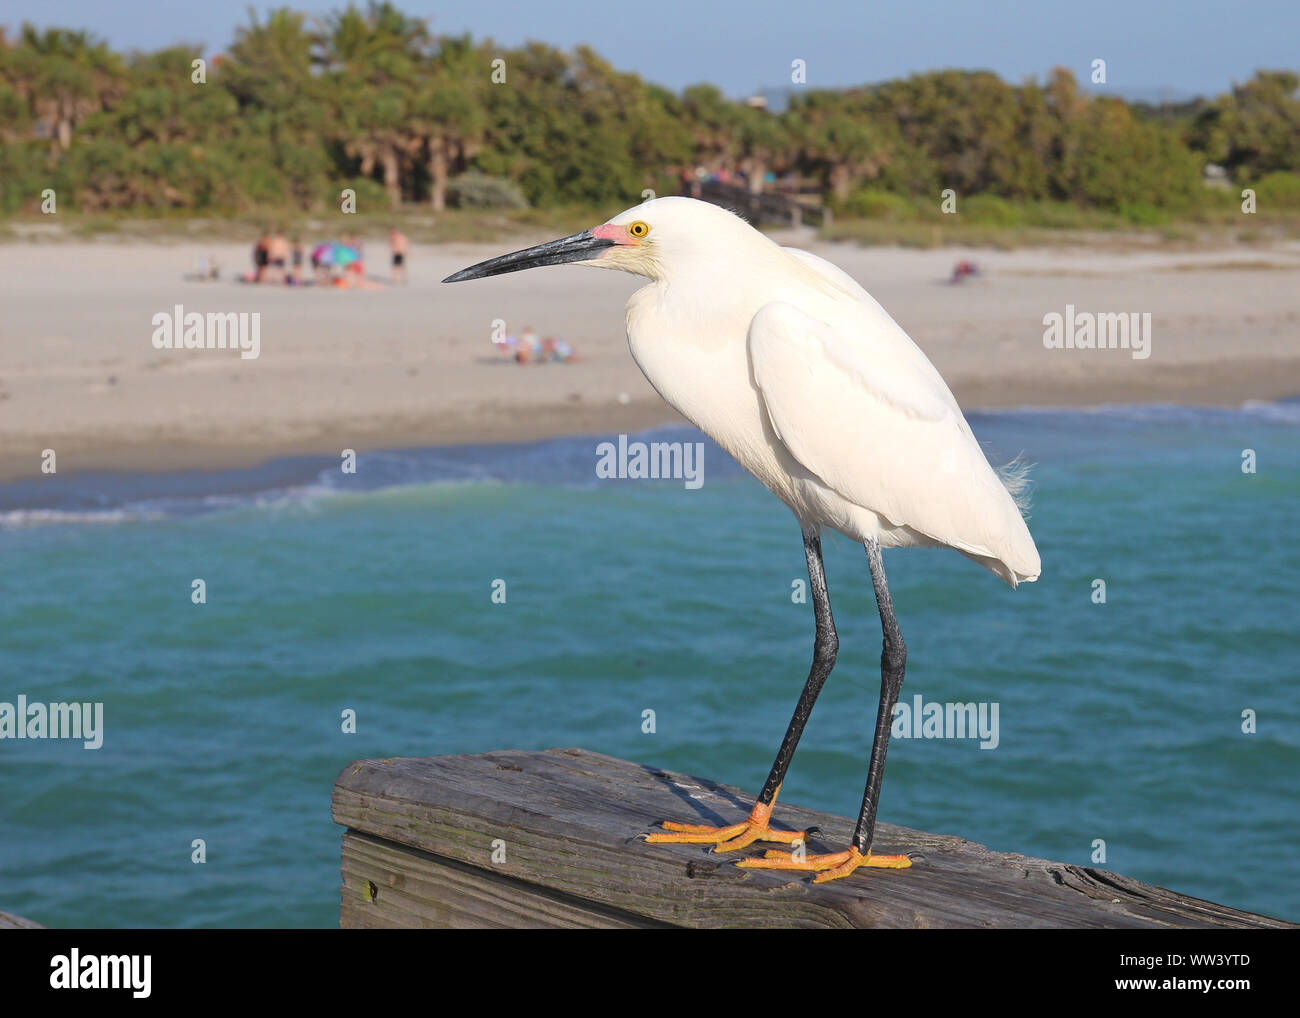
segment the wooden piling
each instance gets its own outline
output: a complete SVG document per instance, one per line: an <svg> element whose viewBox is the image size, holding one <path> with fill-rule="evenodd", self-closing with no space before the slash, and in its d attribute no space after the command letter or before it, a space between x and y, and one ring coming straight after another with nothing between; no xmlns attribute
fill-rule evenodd
<svg viewBox="0 0 1300 1018"><path fill-rule="evenodd" d="M44 927L39 924L20 916L1 910L0 911L0 930L11 929L43 929Z"/></svg>
<svg viewBox="0 0 1300 1018"><path fill-rule="evenodd" d="M662 819L729 825L745 818L754 798L731 787L578 749L557 749L544 752L504 751L473 755L357 761L342 771L333 790L333 817L343 827L341 925L345 928L410 927L787 927L1294 928L1293 924L1199 900L1106 871L989 850L957 837L925 833L884 823L877 826L876 850L911 853L915 864L908 870L862 870L843 880L814 886L804 874L738 869L731 862L758 850L716 856L700 846L648 844L640 837ZM790 829L821 828L809 839L808 852L838 850L849 843L851 820L779 802L773 823Z"/></svg>

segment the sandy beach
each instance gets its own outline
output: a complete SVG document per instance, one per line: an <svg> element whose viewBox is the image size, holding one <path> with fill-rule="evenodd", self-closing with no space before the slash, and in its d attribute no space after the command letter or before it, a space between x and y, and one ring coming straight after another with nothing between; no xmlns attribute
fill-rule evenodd
<svg viewBox="0 0 1300 1018"><path fill-rule="evenodd" d="M203 469L250 465L281 455L453 443L535 440L567 433L630 431L678 419L646 382L626 350L623 303L643 281L620 273L564 266L453 286L440 286L440 278L478 260L543 238L521 237L514 245L415 247L408 286L362 291L239 285L230 278L248 267L248 248L229 244L90 242L0 244L0 480L39 476L43 449L56 450L59 474L98 469ZM906 250L818 244L801 237L805 245L844 267L878 299L932 358L966 409L1143 402L1231 404L1300 394L1300 245L1184 252ZM185 311L261 313L260 356L249 360L230 350L158 350L152 344L154 314ZM1151 313L1150 357L1136 360L1128 350L1064 350L1045 347L1043 316L1071 306L1083 313ZM582 355L579 363L519 366L498 357L490 340L497 319L516 334L526 326L567 340ZM185 280L199 255L215 255L224 269L217 283ZM959 286L946 283L955 262L976 261L980 274ZM379 279L387 274L387 248L375 237L368 272Z"/></svg>

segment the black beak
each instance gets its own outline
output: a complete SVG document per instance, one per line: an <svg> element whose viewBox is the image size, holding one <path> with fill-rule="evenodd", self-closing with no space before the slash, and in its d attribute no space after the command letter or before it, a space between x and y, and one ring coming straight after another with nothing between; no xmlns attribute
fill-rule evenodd
<svg viewBox="0 0 1300 1018"><path fill-rule="evenodd" d="M481 278L541 266L587 260L614 244L612 240L595 237L589 230L484 261L452 274L441 282L449 283Z"/></svg>

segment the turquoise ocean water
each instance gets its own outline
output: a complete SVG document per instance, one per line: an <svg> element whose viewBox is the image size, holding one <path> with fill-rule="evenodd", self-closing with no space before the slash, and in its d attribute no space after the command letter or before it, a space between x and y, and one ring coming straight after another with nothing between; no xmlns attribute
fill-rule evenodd
<svg viewBox="0 0 1300 1018"><path fill-rule="evenodd" d="M341 475L335 460L292 460L225 474L59 476L0 488L0 701L103 701L105 737L99 751L66 741L0 740L0 906L56 926L329 926L337 923L339 834L328 815L331 783L353 759L575 745L758 789L807 672L812 609L790 598L805 563L790 512L709 443L699 491L675 481L598 481L594 437L532 444L363 454L356 476ZM1021 452L1037 464L1031 525L1043 559L1043 579L1014 591L952 551L894 551L885 558L910 658L904 698L999 704L999 746L982 751L973 740L894 740L884 787L882 819L1085 866L1101 838L1109 869L1224 903L1300 921L1300 713L1296 693L1300 591L1300 403L1286 402L1223 410L1153 407L972 415L972 426L997 462ZM782 798L853 816L859 806L878 690L879 629L862 549L839 537L826 539L828 576L841 637L841 657L810 723ZM698 432L672 429L655 438L696 442ZM342 733L340 713L357 711L357 734ZM206 840L207 863L190 862L194 838ZM193 579L206 581L207 604L191 603ZM491 603L493 580L506 580L506 604ZM1242 450L1255 450L1257 474L1242 473ZM642 734L644 709L656 711L656 733ZM1093 604L1094 579L1106 581L1106 604ZM1242 733L1245 710L1255 711L1257 733Z"/></svg>

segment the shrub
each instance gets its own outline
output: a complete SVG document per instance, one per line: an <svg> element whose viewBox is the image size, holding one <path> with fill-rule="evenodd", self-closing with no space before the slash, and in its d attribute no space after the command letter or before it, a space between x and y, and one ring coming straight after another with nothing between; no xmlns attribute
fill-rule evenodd
<svg viewBox="0 0 1300 1018"><path fill-rule="evenodd" d="M1117 211L1128 221L1138 226L1157 226L1167 224L1170 220L1170 213L1149 202L1143 201L1121 202Z"/></svg>
<svg viewBox="0 0 1300 1018"><path fill-rule="evenodd" d="M447 186L447 203L453 207L482 209L503 208L527 208L528 204L520 187L508 178L495 177L473 172L468 172L450 180Z"/></svg>
<svg viewBox="0 0 1300 1018"><path fill-rule="evenodd" d="M1300 174L1283 171L1277 171L1261 177L1254 186L1260 211L1279 209L1300 209Z"/></svg>
<svg viewBox="0 0 1300 1018"><path fill-rule="evenodd" d="M1024 215L1021 207L1004 199L991 194L978 194L963 200L958 196L957 211L965 221L977 224L1008 227L1022 225Z"/></svg>
<svg viewBox="0 0 1300 1018"><path fill-rule="evenodd" d="M917 211L912 202L903 196L879 189L865 188L855 192L836 209L839 214L851 218L861 218L894 221L907 221L917 218Z"/></svg>
<svg viewBox="0 0 1300 1018"><path fill-rule="evenodd" d="M356 193L356 210L361 213L377 210L389 210L392 206L389 196L383 185L363 176L339 182L328 187L323 196L326 207L339 210L341 200L340 193L345 188L351 188Z"/></svg>

